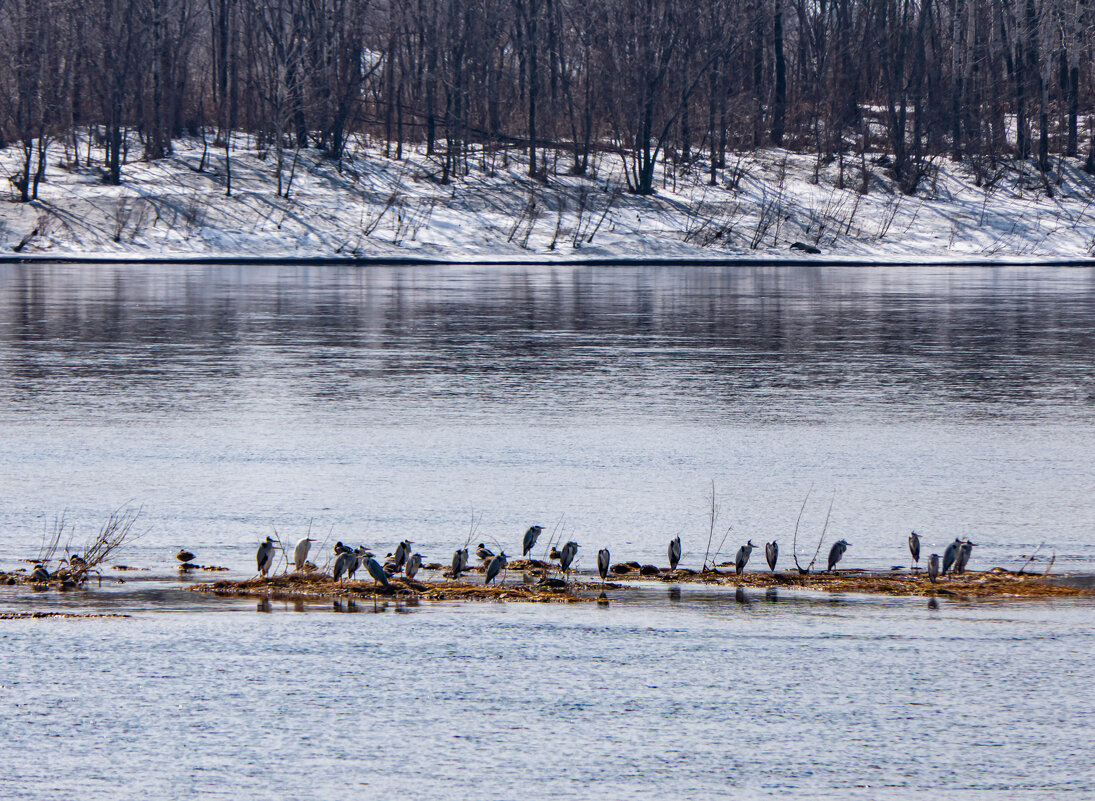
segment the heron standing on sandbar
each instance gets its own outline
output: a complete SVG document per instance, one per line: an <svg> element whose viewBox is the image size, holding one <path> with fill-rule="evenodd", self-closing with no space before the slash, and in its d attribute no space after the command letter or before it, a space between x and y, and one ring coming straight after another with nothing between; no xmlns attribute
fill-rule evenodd
<svg viewBox="0 0 1095 801"><path fill-rule="evenodd" d="M389 587L389 577L379 562L374 557L369 557L365 563L367 571L374 580L374 582L381 584L385 587Z"/></svg>
<svg viewBox="0 0 1095 801"><path fill-rule="evenodd" d="M914 565L918 565L920 556L920 536L913 530L910 535L908 542L910 553L913 559Z"/></svg>
<svg viewBox="0 0 1095 801"><path fill-rule="evenodd" d="M260 574L265 577L273 565L275 550L275 542L269 535L264 542L259 545L256 555L256 560L257 568Z"/></svg>
<svg viewBox="0 0 1095 801"><path fill-rule="evenodd" d="M564 546L560 554L560 567L563 572L568 572L580 546L574 541L568 541Z"/></svg>
<svg viewBox="0 0 1095 801"><path fill-rule="evenodd" d="M946 547L943 557L942 575L946 575L951 569L957 560L958 552L962 545L961 540L956 537L954 541Z"/></svg>
<svg viewBox="0 0 1095 801"><path fill-rule="evenodd" d="M398 544L394 554L394 561L396 570L393 572L398 572L403 570L411 552L411 541L404 540Z"/></svg>
<svg viewBox="0 0 1095 801"><path fill-rule="evenodd" d="M525 532L523 539L523 545L522 556L526 558L532 550L538 538L543 531L543 527L539 525L533 525Z"/></svg>
<svg viewBox="0 0 1095 801"><path fill-rule="evenodd" d="M847 548L851 544L842 539L834 543L828 555L828 571L832 571L836 565L842 558Z"/></svg>
<svg viewBox="0 0 1095 801"><path fill-rule="evenodd" d="M737 575L741 575L750 558L752 550L756 547L749 539L746 545L742 546L737 553L735 559L735 571Z"/></svg>
<svg viewBox="0 0 1095 801"><path fill-rule="evenodd" d="M766 560L772 572L775 573L775 569L778 557L778 545L776 541L773 541L765 544L765 552Z"/></svg>
<svg viewBox="0 0 1095 801"><path fill-rule="evenodd" d="M407 578L413 580L418 571L421 567L422 563L422 556L418 553L414 553L409 557L405 566L405 574Z"/></svg>
<svg viewBox="0 0 1095 801"><path fill-rule="evenodd" d="M598 551L597 562L598 572L602 580L602 585L606 581L610 565L610 552L608 548L603 548Z"/></svg>
<svg viewBox="0 0 1095 801"><path fill-rule="evenodd" d="M675 570L680 560L682 552L680 537L678 535L670 541L668 549L668 557L671 570Z"/></svg>
<svg viewBox="0 0 1095 801"><path fill-rule="evenodd" d="M927 572L929 580L934 584L939 576L940 568L940 558L938 554L932 553L929 557Z"/></svg>
<svg viewBox="0 0 1095 801"><path fill-rule="evenodd" d="M294 562L295 568L298 572L302 571L312 544L313 540L307 536L297 542L294 549Z"/></svg>
<svg viewBox="0 0 1095 801"><path fill-rule="evenodd" d="M964 574L966 567L971 555L972 547L976 546L967 539L962 542L957 551L954 568L955 574Z"/></svg>
<svg viewBox="0 0 1095 801"><path fill-rule="evenodd" d="M352 570L356 570L359 557L356 553L350 550L346 550L339 553L334 563L332 579L338 583L344 575L348 578L352 578Z"/></svg>
<svg viewBox="0 0 1095 801"><path fill-rule="evenodd" d="M355 558L350 564L347 573L347 579L353 579L357 569L363 564L364 560L374 555L362 545L354 549L351 553Z"/></svg>
<svg viewBox="0 0 1095 801"><path fill-rule="evenodd" d="M486 575L484 584L490 584L507 564L507 558L503 550L500 553L492 558L487 565L486 570Z"/></svg>

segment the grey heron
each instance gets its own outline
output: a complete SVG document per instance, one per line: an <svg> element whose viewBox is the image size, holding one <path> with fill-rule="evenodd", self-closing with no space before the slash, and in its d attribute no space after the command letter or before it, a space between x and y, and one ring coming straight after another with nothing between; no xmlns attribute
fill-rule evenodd
<svg viewBox="0 0 1095 801"><path fill-rule="evenodd" d="M195 558L195 554L192 553L184 549L180 549L176 555L176 558L179 562L184 564L189 562Z"/></svg>
<svg viewBox="0 0 1095 801"><path fill-rule="evenodd" d="M340 552L335 561L333 569L333 580L337 582L341 580L344 574L348 578L352 578L353 573L356 569L359 558L357 554L347 549L346 551Z"/></svg>
<svg viewBox="0 0 1095 801"><path fill-rule="evenodd" d="M560 567L562 571L567 572L570 568L580 546L574 541L568 541L564 546L560 554Z"/></svg>
<svg viewBox="0 0 1095 801"><path fill-rule="evenodd" d="M383 564L383 569L389 576L399 571L400 566L394 554L388 553Z"/></svg>
<svg viewBox="0 0 1095 801"><path fill-rule="evenodd" d="M396 568L396 572L403 570L407 559L409 558L411 551L410 547L412 542L405 540L398 544L394 554L394 559Z"/></svg>
<svg viewBox="0 0 1095 801"><path fill-rule="evenodd" d="M828 571L832 571L836 565L842 558L846 550L850 544L845 540L841 539L834 543L829 552L828 559Z"/></svg>
<svg viewBox="0 0 1095 801"><path fill-rule="evenodd" d="M409 557L405 566L405 574L407 578L413 580L418 571L421 567L422 563L422 556L418 553L414 553Z"/></svg>
<svg viewBox="0 0 1095 801"><path fill-rule="evenodd" d="M538 538L543 531L543 527L539 525L533 525L524 533L523 542L522 556L526 558L532 550Z"/></svg>
<svg viewBox="0 0 1095 801"><path fill-rule="evenodd" d="M765 557L771 571L774 573L778 557L778 545L776 541L773 541L765 544Z"/></svg>
<svg viewBox="0 0 1095 801"><path fill-rule="evenodd" d="M928 579L934 584L938 577L940 570L940 558L938 554L933 553L929 556L928 565Z"/></svg>
<svg viewBox="0 0 1095 801"><path fill-rule="evenodd" d="M610 552L608 548L603 548L598 551L597 558L597 562L598 572L602 580L602 585L606 581L610 565Z"/></svg>
<svg viewBox="0 0 1095 801"><path fill-rule="evenodd" d="M347 578L353 579L357 569L359 568L365 559L372 557L372 553L363 546L359 546L349 553L355 558L349 565L347 571Z"/></svg>
<svg viewBox="0 0 1095 801"><path fill-rule="evenodd" d="M954 541L948 545L944 552L942 568L942 575L946 575L955 563L957 559L959 550L962 544L961 540L956 537Z"/></svg>
<svg viewBox="0 0 1095 801"><path fill-rule="evenodd" d="M961 575L965 572L967 564L970 558L972 549L976 545L967 539L960 544L955 559L954 572Z"/></svg>
<svg viewBox="0 0 1095 801"><path fill-rule="evenodd" d="M458 579L463 568L461 555L462 551L459 549L454 552L451 564L452 576L454 580Z"/></svg>
<svg viewBox="0 0 1095 801"><path fill-rule="evenodd" d="M491 583L497 576L502 569L506 567L507 563L507 558L503 550L499 554L490 559L486 567L485 585Z"/></svg>
<svg viewBox="0 0 1095 801"><path fill-rule="evenodd" d="M297 542L294 549L294 564L295 568L298 572L302 570L306 561L313 540L307 536Z"/></svg>
<svg viewBox="0 0 1095 801"><path fill-rule="evenodd" d="M366 568L370 576L378 583L386 587L389 587L389 576L377 560L370 556L365 563Z"/></svg>
<svg viewBox="0 0 1095 801"><path fill-rule="evenodd" d="M913 530L909 537L908 543L911 556L915 565L918 565L920 556L920 536Z"/></svg>
<svg viewBox="0 0 1095 801"><path fill-rule="evenodd" d="M680 537L678 535L670 541L667 553L671 570L675 570L680 560L682 551Z"/></svg>
<svg viewBox="0 0 1095 801"><path fill-rule="evenodd" d="M742 546L737 553L735 559L735 571L737 575L741 575L750 558L753 548L756 547L750 540L747 540L747 544Z"/></svg>
<svg viewBox="0 0 1095 801"><path fill-rule="evenodd" d="M260 574L265 577L273 565L275 550L275 542L269 535L264 542L260 544L256 553L256 560L257 568Z"/></svg>

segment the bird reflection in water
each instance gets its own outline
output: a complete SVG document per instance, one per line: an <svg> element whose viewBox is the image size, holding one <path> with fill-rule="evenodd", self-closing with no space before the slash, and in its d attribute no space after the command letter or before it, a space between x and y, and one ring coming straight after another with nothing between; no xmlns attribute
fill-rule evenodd
<svg viewBox="0 0 1095 801"><path fill-rule="evenodd" d="M256 607L256 611L262 613L270 613L272 609L270 601L268 598L263 598L258 601Z"/></svg>
<svg viewBox="0 0 1095 801"><path fill-rule="evenodd" d="M769 587L766 591L765 596L765 600L769 602L774 603L778 602L779 600L778 590L773 587Z"/></svg>
<svg viewBox="0 0 1095 801"><path fill-rule="evenodd" d="M681 601L681 590L679 586L673 586L668 589L668 596L669 600L674 601Z"/></svg>
<svg viewBox="0 0 1095 801"><path fill-rule="evenodd" d="M751 599L748 598L743 587L738 585L735 592L735 601L740 604L747 605L751 604Z"/></svg>

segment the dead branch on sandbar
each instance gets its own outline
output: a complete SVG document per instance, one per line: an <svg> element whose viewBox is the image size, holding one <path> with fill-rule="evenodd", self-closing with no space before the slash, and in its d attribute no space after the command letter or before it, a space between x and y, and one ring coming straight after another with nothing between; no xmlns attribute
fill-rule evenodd
<svg viewBox="0 0 1095 801"><path fill-rule="evenodd" d="M34 568L28 573L24 568L11 573L0 573L0 584L27 584L42 588L52 587L71 588L85 584L93 575L101 582L104 564L117 550L143 535L134 529L142 509L123 506L112 512L96 534L89 538L80 552L71 552L69 546L74 533L74 526L67 524L63 513L55 518L51 529L46 530L37 558L28 561ZM67 531L67 540L64 546L65 558L56 557ZM50 564L57 561L60 565L51 571Z"/></svg>

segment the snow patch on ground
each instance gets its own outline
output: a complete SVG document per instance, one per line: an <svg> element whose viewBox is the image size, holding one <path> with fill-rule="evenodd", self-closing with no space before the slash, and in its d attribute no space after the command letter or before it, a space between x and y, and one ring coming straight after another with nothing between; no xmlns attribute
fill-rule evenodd
<svg viewBox="0 0 1095 801"><path fill-rule="evenodd" d="M173 156L152 162L138 160L139 142L134 141L120 187L103 184L100 167L64 166L70 155L57 142L50 146L47 175L36 202L0 202L0 254L48 257L94 256L115 258L300 257L419 258L459 261L627 259L802 259L802 251L788 249L794 241L816 246L823 254L805 258L880 261L1003 261L1074 260L1095 257L1095 179L1065 160L1045 179L1030 165L1008 166L978 187L967 165L941 160L913 197L897 193L883 166L869 163L868 192L861 194L862 174L859 161L819 164L815 157L771 149L731 157L712 187L703 162L684 175L659 174L655 196L628 194L619 157L600 155L587 176L560 175L545 184L527 177L525 160L516 151L485 153L476 149L468 159L469 173L442 185L437 159L406 147L403 161L385 158L380 147L359 140L339 163L311 150L299 152L288 199L277 195L273 152L258 153L250 136L234 137L231 197L225 195L224 151L210 149L203 169L200 139L177 140ZM0 151L0 165L10 176L18 173L22 151L16 146ZM286 152L286 181L294 155Z"/></svg>

